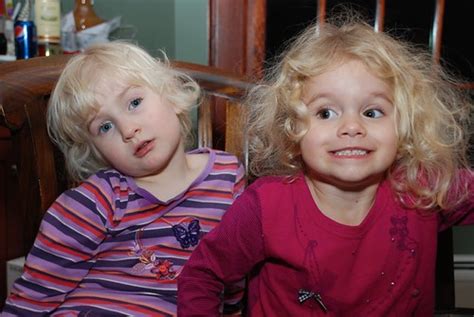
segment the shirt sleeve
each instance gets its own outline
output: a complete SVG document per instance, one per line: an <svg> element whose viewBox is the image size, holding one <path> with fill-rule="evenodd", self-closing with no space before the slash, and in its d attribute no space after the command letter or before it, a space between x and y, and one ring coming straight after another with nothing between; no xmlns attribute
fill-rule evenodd
<svg viewBox="0 0 474 317"><path fill-rule="evenodd" d="M243 279L235 283L229 284L224 286L223 301L223 305L222 312L224 316L230 316L241 315L242 313L244 302L244 296L246 284L246 279ZM245 169L242 163L238 162L238 167L236 170L236 178L233 189L233 198L234 200L241 195L245 187L246 182L245 175Z"/></svg>
<svg viewBox="0 0 474 317"><path fill-rule="evenodd" d="M260 202L256 193L253 189L247 189L234 203L225 214L220 224L202 239L178 278L178 316L218 316L224 285L242 280L252 268L264 258L264 241L262 233Z"/></svg>
<svg viewBox="0 0 474 317"><path fill-rule="evenodd" d="M22 276L15 281L11 293L6 301L2 316L44 316L53 311L63 303L68 293L76 288L93 264L93 259L97 252L98 247L104 239L106 231L104 225L107 221L98 207L93 194L82 185L80 187L66 191L50 206L42 220L35 242L27 257Z"/></svg>
<svg viewBox="0 0 474 317"><path fill-rule="evenodd" d="M235 199L241 195L244 190L246 184L245 169L242 163L239 162L239 165L236 174L236 180L234 186L233 194L234 198Z"/></svg>
<svg viewBox="0 0 474 317"><path fill-rule="evenodd" d="M440 231L444 230L454 225L474 225L474 171L470 170L467 170L460 173L460 178L461 180L458 185L460 187L465 187L466 195L462 201L455 206L452 210L440 212L439 214L440 222Z"/></svg>

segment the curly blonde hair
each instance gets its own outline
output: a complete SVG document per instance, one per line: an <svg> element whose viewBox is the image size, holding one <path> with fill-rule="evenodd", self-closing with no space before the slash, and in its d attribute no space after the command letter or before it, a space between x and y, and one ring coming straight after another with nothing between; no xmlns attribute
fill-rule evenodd
<svg viewBox="0 0 474 317"><path fill-rule="evenodd" d="M81 181L101 169L111 167L94 146L90 140L87 123L91 115L98 110L94 87L105 78L112 83L122 83L133 86L147 87L168 100L181 111L178 115L181 124L183 138L189 139L192 126L188 111L199 102L200 88L190 77L172 68L164 52L162 60L153 58L144 50L136 45L122 41L116 41L94 45L69 60L60 76L50 99L47 114L48 132L52 140L64 154L66 167L69 175L73 181Z"/></svg>
<svg viewBox="0 0 474 317"><path fill-rule="evenodd" d="M266 79L249 93L247 102L250 112L248 118L250 169L253 176L276 175L286 175L291 177L305 168L300 153L299 143L309 128L309 116L306 105L301 101L302 89L307 79L321 74L349 60L359 60L374 74L386 82L393 91L393 103L396 110L398 143L398 156L387 174L398 197L405 206L427 209L444 209L460 201L469 192L461 183L459 170L468 168L467 149L469 142L469 121L473 106L469 95L457 88L456 80L431 59L429 54L386 33L378 33L369 25L356 18L338 23L338 21L312 25L293 41L282 55L278 64L271 69Z"/></svg>

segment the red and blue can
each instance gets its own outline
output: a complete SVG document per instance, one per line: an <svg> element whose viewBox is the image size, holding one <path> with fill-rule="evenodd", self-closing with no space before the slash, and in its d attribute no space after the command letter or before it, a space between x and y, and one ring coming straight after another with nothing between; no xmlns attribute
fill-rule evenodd
<svg viewBox="0 0 474 317"><path fill-rule="evenodd" d="M26 59L37 56L37 38L36 27L33 21L29 21L17 20L14 25L15 41L15 51L17 59Z"/></svg>

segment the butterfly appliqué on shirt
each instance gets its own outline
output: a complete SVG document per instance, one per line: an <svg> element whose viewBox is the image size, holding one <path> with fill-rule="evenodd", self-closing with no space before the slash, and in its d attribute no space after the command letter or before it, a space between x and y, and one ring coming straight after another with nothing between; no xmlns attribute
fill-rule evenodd
<svg viewBox="0 0 474 317"><path fill-rule="evenodd" d="M183 249L189 248L191 246L196 246L198 243L200 238L201 228L198 219L193 219L187 226L187 227L183 224L177 224L172 226L173 233L177 240L180 244Z"/></svg>

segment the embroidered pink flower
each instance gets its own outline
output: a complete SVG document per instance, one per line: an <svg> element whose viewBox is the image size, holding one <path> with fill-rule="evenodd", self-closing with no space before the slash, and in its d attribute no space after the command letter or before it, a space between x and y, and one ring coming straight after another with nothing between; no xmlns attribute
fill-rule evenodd
<svg viewBox="0 0 474 317"><path fill-rule="evenodd" d="M153 264L155 264L155 266L151 271L156 274L158 279L171 279L175 277L176 272L172 269L173 264L171 261L167 260L159 260Z"/></svg>
<svg viewBox="0 0 474 317"><path fill-rule="evenodd" d="M156 275L156 278L161 280L166 279L174 279L176 275L176 271L172 268L173 264L170 260L158 259L154 249L150 248L143 248L139 235L137 234L136 240L132 248L128 253L131 256L137 257L139 262L132 267L132 271L136 274L143 274L147 275L151 273Z"/></svg>

